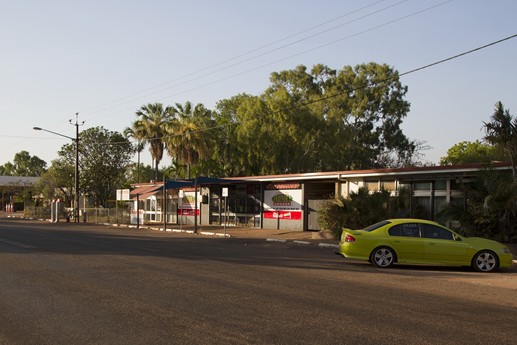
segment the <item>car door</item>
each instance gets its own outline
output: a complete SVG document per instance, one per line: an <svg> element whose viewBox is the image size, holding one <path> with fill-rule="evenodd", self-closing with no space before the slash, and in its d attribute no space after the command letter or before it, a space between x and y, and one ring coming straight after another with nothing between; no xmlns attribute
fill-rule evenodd
<svg viewBox="0 0 517 345"><path fill-rule="evenodd" d="M424 260L431 262L456 264L465 262L467 254L467 244L459 238L456 238L455 234L448 229L431 224L421 224L422 236L424 240Z"/></svg>
<svg viewBox="0 0 517 345"><path fill-rule="evenodd" d="M388 235L392 246L397 253L399 262L406 261L422 261L424 256L424 242L420 235L419 223L401 223L394 225L388 229Z"/></svg>

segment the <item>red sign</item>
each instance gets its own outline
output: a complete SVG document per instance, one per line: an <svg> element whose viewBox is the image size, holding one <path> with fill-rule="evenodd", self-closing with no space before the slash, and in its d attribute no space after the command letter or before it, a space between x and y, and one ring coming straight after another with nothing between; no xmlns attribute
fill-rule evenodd
<svg viewBox="0 0 517 345"><path fill-rule="evenodd" d="M179 209L177 210L177 214L180 216L195 216L197 212L197 216L201 215L200 214L200 210L198 209L194 209L186 208L184 209Z"/></svg>
<svg viewBox="0 0 517 345"><path fill-rule="evenodd" d="M302 218L302 212L300 211L290 211L286 210L288 211L264 211L264 218L269 219L276 219L295 220L301 220Z"/></svg>
<svg viewBox="0 0 517 345"><path fill-rule="evenodd" d="M299 183L281 183L273 184L275 183L271 183L267 185L266 184L266 189L269 190L280 190L295 189L299 189L301 188L301 184Z"/></svg>

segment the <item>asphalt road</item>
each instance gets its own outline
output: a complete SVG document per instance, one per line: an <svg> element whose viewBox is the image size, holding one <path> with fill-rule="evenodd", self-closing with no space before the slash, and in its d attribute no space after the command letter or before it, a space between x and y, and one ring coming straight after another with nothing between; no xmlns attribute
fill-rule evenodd
<svg viewBox="0 0 517 345"><path fill-rule="evenodd" d="M467 269L403 266L387 270L377 269L367 263L349 261L334 255L332 250L252 239L218 238L128 229L112 229L69 223L54 224L0 219L0 344L470 344L517 344L517 271L515 267L493 274L480 274Z"/></svg>

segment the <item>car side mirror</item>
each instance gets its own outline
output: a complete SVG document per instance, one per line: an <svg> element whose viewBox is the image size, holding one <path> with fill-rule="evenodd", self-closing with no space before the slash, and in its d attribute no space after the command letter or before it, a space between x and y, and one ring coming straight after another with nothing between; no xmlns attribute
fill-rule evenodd
<svg viewBox="0 0 517 345"><path fill-rule="evenodd" d="M462 239L459 235L455 234L454 236L454 240L457 241L462 241Z"/></svg>

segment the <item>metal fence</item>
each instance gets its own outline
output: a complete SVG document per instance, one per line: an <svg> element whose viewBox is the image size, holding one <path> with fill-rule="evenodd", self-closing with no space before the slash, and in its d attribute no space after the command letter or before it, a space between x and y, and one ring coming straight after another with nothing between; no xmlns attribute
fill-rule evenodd
<svg viewBox="0 0 517 345"><path fill-rule="evenodd" d="M79 218L79 222L98 223L107 223L130 224L130 210L126 208L87 208L80 210ZM24 216L29 218L42 219L51 219L51 207L42 207L26 206L24 210ZM72 210L64 208L60 211L59 218L64 221L68 220L70 221L74 221L74 216Z"/></svg>

